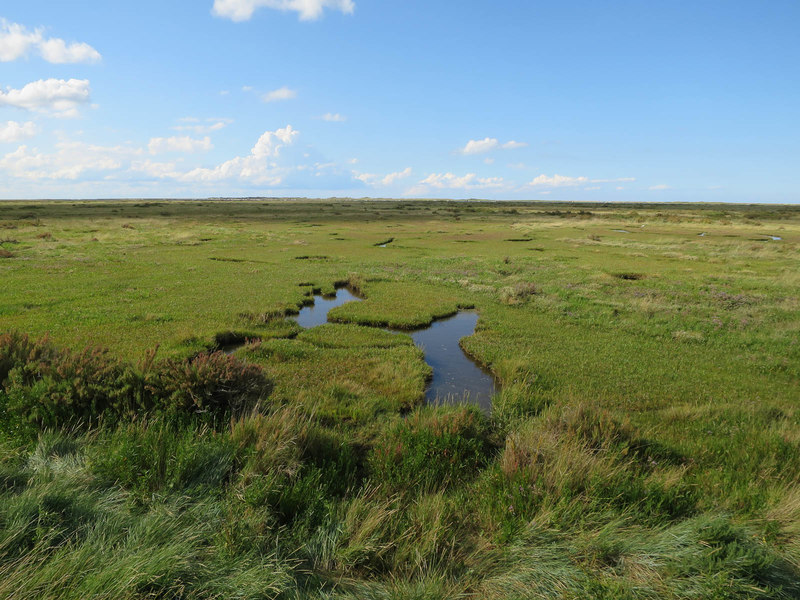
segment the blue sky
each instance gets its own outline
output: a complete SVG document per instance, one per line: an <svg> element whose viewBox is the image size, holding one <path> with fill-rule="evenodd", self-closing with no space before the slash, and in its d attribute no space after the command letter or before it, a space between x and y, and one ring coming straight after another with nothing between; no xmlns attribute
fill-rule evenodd
<svg viewBox="0 0 800 600"><path fill-rule="evenodd" d="M424 197L614 201L800 202L800 4L796 1L598 1L204 0L84 2L4 0L0 14L0 198L276 196Z"/></svg>

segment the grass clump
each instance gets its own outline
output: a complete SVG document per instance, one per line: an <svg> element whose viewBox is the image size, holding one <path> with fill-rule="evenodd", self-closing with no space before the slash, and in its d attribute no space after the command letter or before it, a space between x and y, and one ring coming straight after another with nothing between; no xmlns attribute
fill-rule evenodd
<svg viewBox="0 0 800 600"><path fill-rule="evenodd" d="M500 293L500 300L503 304L512 305L517 305L525 303L532 297L541 293L537 285L531 282L519 283L503 288Z"/></svg>
<svg viewBox="0 0 800 600"><path fill-rule="evenodd" d="M610 413L583 405L552 409L538 418L523 422L506 437L505 446L498 462L505 480L501 487L521 490L521 494L513 494L530 515L541 507L542 503L552 503L567 518L573 518L575 510L596 510L609 505L624 507L642 521L651 523L684 517L696 512L696 493L677 473L682 473L683 459L668 447L640 438L631 426L614 418Z"/></svg>
<svg viewBox="0 0 800 600"><path fill-rule="evenodd" d="M402 421L389 428L376 444L370 460L371 468L376 479L394 489L407 489L411 488L436 489L460 484L474 477L489 461L493 448L490 428L485 418L477 409L463 406L433 410L429 408L417 409Z"/></svg>

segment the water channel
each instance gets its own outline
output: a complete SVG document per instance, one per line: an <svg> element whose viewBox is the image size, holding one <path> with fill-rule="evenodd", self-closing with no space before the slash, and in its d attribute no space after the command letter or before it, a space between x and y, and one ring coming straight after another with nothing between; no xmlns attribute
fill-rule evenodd
<svg viewBox="0 0 800 600"><path fill-rule="evenodd" d="M494 378L465 354L458 343L461 338L474 334L479 314L473 311L461 311L452 317L435 320L430 326L410 331L386 330L395 333L407 333L423 352L425 360L433 369L433 375L426 390L426 398L431 403L471 402L478 405L488 413L491 408L491 399L495 391ZM304 306L294 318L301 327L308 328L326 323L329 310L333 308L360 299L345 288L340 288L334 297L315 295L313 304Z"/></svg>

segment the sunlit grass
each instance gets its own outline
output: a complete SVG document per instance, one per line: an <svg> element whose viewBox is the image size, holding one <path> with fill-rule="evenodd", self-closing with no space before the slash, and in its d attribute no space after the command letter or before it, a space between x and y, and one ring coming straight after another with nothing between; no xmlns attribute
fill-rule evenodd
<svg viewBox="0 0 800 600"><path fill-rule="evenodd" d="M270 393L223 419L150 411L42 430L25 416L42 388L18 375L0 386L0 596L11 598L614 598L800 598L800 244L800 211L795 207L589 204L336 201L240 201L0 203L0 248L12 255L0 259L0 332L49 333L57 346L74 349L98 345L135 370L148 356L180 362L236 341L235 359L262 370ZM481 316L474 334L460 341L465 351L490 369L499 384L490 416L464 407L424 407L428 367L409 337L374 327L414 328L473 305ZM331 311L332 323L304 331L290 317L317 292L329 294L345 283L364 298ZM86 378L76 366L68 377L77 390Z"/></svg>

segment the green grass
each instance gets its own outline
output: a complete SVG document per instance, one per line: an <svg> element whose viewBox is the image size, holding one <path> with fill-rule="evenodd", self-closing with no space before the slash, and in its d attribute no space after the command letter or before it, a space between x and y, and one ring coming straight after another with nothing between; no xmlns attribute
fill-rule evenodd
<svg viewBox="0 0 800 600"><path fill-rule="evenodd" d="M550 599L800 598L800 209L792 206L521 203L421 201L247 201L0 202L0 333L49 334L54 349L0 354L0 598ZM431 371L409 337L376 328L414 329L470 306L481 315L475 334L460 342L501 384L489 416L469 407L425 407L424 390ZM331 323L304 331L291 318L311 297L347 284L364 299L332 310ZM207 358L206 351L243 343L231 359ZM108 348L106 353L82 352L88 345Z"/></svg>

